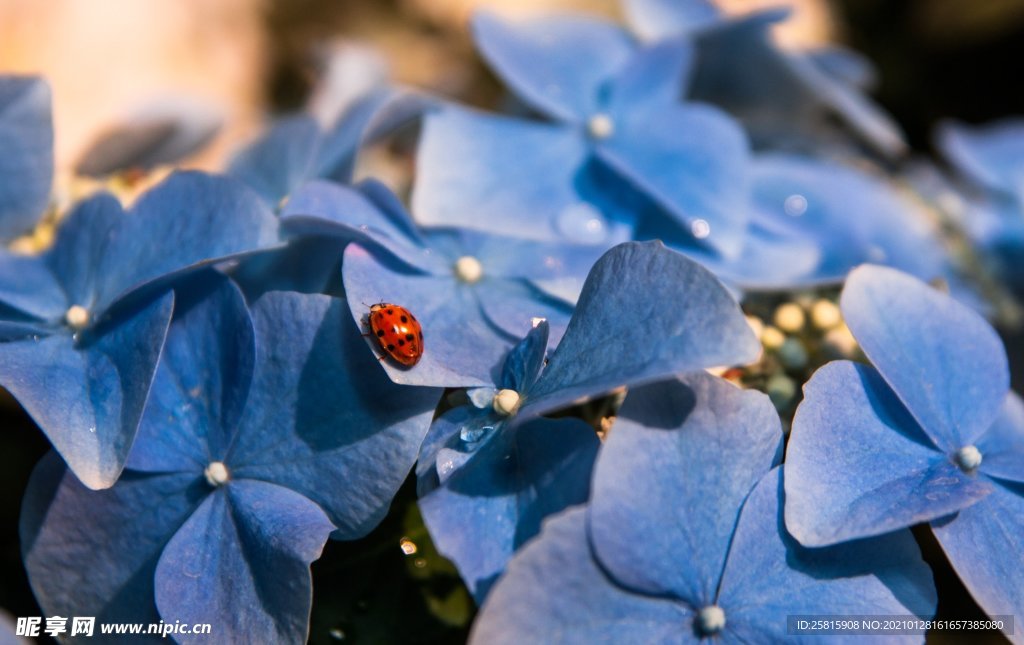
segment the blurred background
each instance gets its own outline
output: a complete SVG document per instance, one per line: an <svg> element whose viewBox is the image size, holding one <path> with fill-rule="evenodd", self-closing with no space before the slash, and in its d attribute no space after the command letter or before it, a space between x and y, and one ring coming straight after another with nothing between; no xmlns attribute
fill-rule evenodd
<svg viewBox="0 0 1024 645"><path fill-rule="evenodd" d="M221 126L212 144L191 157L186 165L211 170L221 168L231 151L256 135L271 116L307 105L328 114L361 90L385 78L477 104L494 104L501 89L473 52L465 24L474 7L485 5L511 15L547 10L581 10L618 18L620 10L615 0L144 0L0 0L0 72L44 74L53 86L58 171L69 174L89 148L118 127L168 109L195 110ZM978 123L1024 112L1024 0L794 0L794 18L779 26L776 35L785 46L798 48L839 41L865 54L880 69L875 98L897 118L917 151L929 153L931 127L945 116ZM312 628L313 642L460 642L473 609L450 567L433 553L416 515L412 489L406 488L387 522L367 539L355 544L330 544L323 560L314 565L317 587ZM20 502L31 469L48 445L14 401L0 397L0 609L16 616L39 616L21 566L16 528ZM785 3L760 0L722 0L721 5L736 14Z"/></svg>

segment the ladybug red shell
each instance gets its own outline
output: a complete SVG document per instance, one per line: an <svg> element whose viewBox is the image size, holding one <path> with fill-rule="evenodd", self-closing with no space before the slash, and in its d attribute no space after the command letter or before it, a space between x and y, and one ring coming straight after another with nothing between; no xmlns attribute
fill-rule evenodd
<svg viewBox="0 0 1024 645"><path fill-rule="evenodd" d="M422 328L413 314L403 307L388 302L371 305L368 320L370 331L384 353L403 366L410 367L415 365L422 356L424 346Z"/></svg>

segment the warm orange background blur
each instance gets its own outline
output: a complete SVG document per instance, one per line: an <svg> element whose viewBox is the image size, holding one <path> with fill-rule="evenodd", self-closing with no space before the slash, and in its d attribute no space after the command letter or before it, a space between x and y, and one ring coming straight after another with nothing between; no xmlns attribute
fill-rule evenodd
<svg viewBox="0 0 1024 645"><path fill-rule="evenodd" d="M457 94L460 69L473 63L465 33L465 21L475 6L486 5L510 14L574 8L615 16L619 5L612 0L0 0L0 72L43 73L53 84L58 166L68 169L97 134L142 102L176 92L194 95L222 106L228 125L214 145L193 162L200 167L217 168L228 151L257 130L267 109L268 86L283 43L303 47L313 38L345 37L371 44L383 51L396 80ZM827 40L832 29L822 0L800 0L797 15L783 28L782 39L790 43L813 43ZM770 0L724 0L721 4L731 11L742 12L763 5L778 5Z"/></svg>

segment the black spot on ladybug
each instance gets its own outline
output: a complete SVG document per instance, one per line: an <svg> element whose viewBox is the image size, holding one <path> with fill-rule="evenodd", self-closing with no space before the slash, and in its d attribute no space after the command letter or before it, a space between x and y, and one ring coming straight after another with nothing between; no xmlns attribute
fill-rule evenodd
<svg viewBox="0 0 1024 645"><path fill-rule="evenodd" d="M390 316L394 314L394 311L391 309L387 309L387 314Z"/></svg>
<svg viewBox="0 0 1024 645"><path fill-rule="evenodd" d="M415 340L415 336L414 335L410 333L411 334L407 334L406 337L405 337L407 341L411 341Z"/></svg>
<svg viewBox="0 0 1024 645"><path fill-rule="evenodd" d="M404 323L408 323L408 319L407 316L403 315L400 318L401 322Z"/></svg>
<svg viewBox="0 0 1024 645"><path fill-rule="evenodd" d="M391 344L389 344L387 345L387 349L390 353L391 352L395 351L395 345Z"/></svg>
<svg viewBox="0 0 1024 645"><path fill-rule="evenodd" d="M376 334L378 338L379 337L383 337L385 334L383 330L378 330Z"/></svg>
<svg viewBox="0 0 1024 645"><path fill-rule="evenodd" d="M398 344L399 346L403 346L405 345L405 341L401 339L398 340Z"/></svg>

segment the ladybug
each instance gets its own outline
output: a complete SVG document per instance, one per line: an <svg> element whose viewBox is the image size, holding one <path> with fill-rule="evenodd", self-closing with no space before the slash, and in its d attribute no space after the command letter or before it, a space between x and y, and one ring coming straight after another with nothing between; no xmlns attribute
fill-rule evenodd
<svg viewBox="0 0 1024 645"><path fill-rule="evenodd" d="M369 306L368 325L371 333L384 353L403 366L412 367L422 358L424 344L421 326L413 314L403 307L393 304L384 302Z"/></svg>

